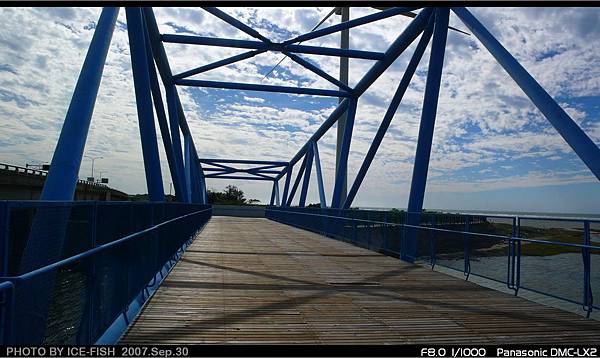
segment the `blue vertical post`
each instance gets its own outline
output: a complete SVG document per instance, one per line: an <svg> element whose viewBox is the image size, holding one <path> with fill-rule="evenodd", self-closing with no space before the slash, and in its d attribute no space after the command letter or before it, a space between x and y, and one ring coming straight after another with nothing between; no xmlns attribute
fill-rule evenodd
<svg viewBox="0 0 600 358"><path fill-rule="evenodd" d="M126 14L131 58L134 81L136 100L145 171L149 198L152 201L165 201L156 135L154 124L153 105L151 95L149 72L149 67L145 42L145 30L142 19L141 8L127 7Z"/></svg>
<svg viewBox="0 0 600 358"><path fill-rule="evenodd" d="M365 157L353 184L342 206L343 209L348 209L352 203L366 175L368 170L394 116L408 87L420 61L429 43L433 30L433 16L429 24L423 33L420 40L406 69L395 93L386 112L378 130Z"/></svg>
<svg viewBox="0 0 600 358"><path fill-rule="evenodd" d="M301 179L306 168L308 153L305 153L305 154L304 158L300 167L293 185L286 203L287 206L291 206L294 197L298 187Z"/></svg>
<svg viewBox="0 0 600 358"><path fill-rule="evenodd" d="M284 207L286 206L289 189L290 182L293 165L288 165L286 169L286 177L284 187L283 195L282 199L281 206Z"/></svg>
<svg viewBox="0 0 600 358"><path fill-rule="evenodd" d="M103 9L97 25L85 59L66 115L58 142L55 149L50 168L40 199L45 200L73 200L80 166L90 124L107 54L111 40L118 13L118 8L108 7Z"/></svg>
<svg viewBox="0 0 600 358"><path fill-rule="evenodd" d="M340 208L342 203L342 196L346 178L345 173L347 173L347 166L352 135L354 122L356 112L358 97L354 97L350 99L347 114L340 152L339 160L337 166L332 203L332 208Z"/></svg>
<svg viewBox="0 0 600 358"><path fill-rule="evenodd" d="M187 188L185 180L184 166L179 127L179 114L176 89L175 85L169 85L165 87L166 91L167 103L169 115L169 122L171 133L171 138L177 171L177 179L182 192L182 197L186 203L187 201Z"/></svg>
<svg viewBox="0 0 600 358"><path fill-rule="evenodd" d="M192 159L190 136L184 134L184 153L185 157L184 162L184 169L185 185L186 191L185 193L187 202L192 202L192 190L191 188L193 184L192 179L192 165L191 163Z"/></svg>
<svg viewBox="0 0 600 358"><path fill-rule="evenodd" d="M317 176L318 190L319 190L320 206L322 208L326 208L326 199L324 187L322 174L317 142L312 140L312 150L314 155L315 167Z"/></svg>
<svg viewBox="0 0 600 358"><path fill-rule="evenodd" d="M269 205L272 206L274 205L275 199L275 190L277 182L274 179L272 189L270 200L270 201Z"/></svg>
<svg viewBox="0 0 600 358"><path fill-rule="evenodd" d="M443 64L449 15L449 8L437 8L435 12L435 24L424 98L416 152L408 206L407 213L407 225L419 225L426 185L429 161L432 144ZM414 262L416 255L416 247L417 231L411 228L406 232L404 249L400 257L407 261Z"/></svg>
<svg viewBox="0 0 600 358"><path fill-rule="evenodd" d="M275 189L275 202L277 206L281 206L280 201L279 184L278 180L276 180L274 181Z"/></svg>
<svg viewBox="0 0 600 358"><path fill-rule="evenodd" d="M466 8L453 8L453 10L463 22L482 43L543 114L591 171L600 181L600 149L594 143L569 116L539 84L519 63L489 32Z"/></svg>
<svg viewBox="0 0 600 358"><path fill-rule="evenodd" d="M154 106L156 110L157 118L164 148L166 155L172 181L175 189L175 193L177 200L182 201L182 192L177 179L177 170L173 152L173 148L170 135L166 114L158 81L158 78L154 64L154 58L150 44L150 39L146 30L144 32L146 43L147 58L149 69L150 83L152 94L152 98L154 102Z"/></svg>
<svg viewBox="0 0 600 358"><path fill-rule="evenodd" d="M306 163L304 174L303 184L301 190L299 202L299 207L305 207L306 199L307 194L309 185L313 159L314 152L313 151L312 146L308 149Z"/></svg>

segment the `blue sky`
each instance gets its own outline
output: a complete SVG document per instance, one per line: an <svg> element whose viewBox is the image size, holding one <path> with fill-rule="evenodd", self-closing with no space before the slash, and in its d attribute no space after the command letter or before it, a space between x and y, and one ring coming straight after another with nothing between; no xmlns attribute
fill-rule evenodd
<svg viewBox="0 0 600 358"><path fill-rule="evenodd" d="M425 204L426 208L600 213L600 184L475 37L449 32ZM3 162L18 164L50 161L68 105L100 8L1 8L0 37L0 114L3 118L0 140ZM471 8L474 14L545 88L598 145L600 140L600 8ZM179 91L200 157L289 160L336 106L335 98L182 87ZM122 9L110 49L86 147L86 154L104 156L94 167L105 172L114 187L130 193L146 192L136 113L124 11ZM355 206L406 207L409 190L429 52L427 50L355 201ZM413 45L381 76L359 101L349 163L349 178L352 182L412 53ZM198 75L193 78L333 89L332 85L288 59L267 80L261 78L282 56L277 53L264 53L248 60ZM332 8L221 8L276 42L307 32ZM194 8L155 8L161 32L245 39L250 37L202 10ZM383 52L411 20L404 17L396 17L351 29L351 48ZM174 74L239 53L245 50L175 44L165 44ZM335 127L319 143L327 193L331 197L335 156ZM250 197L268 202L270 183L241 181L237 182L209 180L209 187L219 190L231 182L241 187ZM356 84L373 63L367 60L350 60L350 84ZM338 74L338 59L313 55L304 56L332 75ZM339 33L307 41L307 45L338 47ZM161 143L159 147L165 192L169 192L169 173ZM351 19L377 11L369 8L351 8ZM313 174L308 202L318 202L317 185ZM79 177L88 177L91 163L84 159ZM456 16L451 15L450 25L465 29ZM339 22L339 16L333 16L324 26Z"/></svg>

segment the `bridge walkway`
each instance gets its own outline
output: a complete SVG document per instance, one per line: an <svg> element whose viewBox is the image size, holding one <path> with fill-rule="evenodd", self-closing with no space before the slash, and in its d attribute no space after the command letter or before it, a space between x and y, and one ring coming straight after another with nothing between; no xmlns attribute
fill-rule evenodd
<svg viewBox="0 0 600 358"><path fill-rule="evenodd" d="M217 217L212 218L136 320L122 338L121 343L131 344L140 343L312 343L401 343L532 343L581 343L596 344L600 333L600 322L489 289L417 265L411 264L313 233L260 218Z"/></svg>

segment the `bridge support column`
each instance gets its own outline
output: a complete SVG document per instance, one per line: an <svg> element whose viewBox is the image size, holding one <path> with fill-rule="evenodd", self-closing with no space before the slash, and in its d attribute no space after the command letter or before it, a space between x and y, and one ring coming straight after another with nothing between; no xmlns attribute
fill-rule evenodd
<svg viewBox="0 0 600 358"><path fill-rule="evenodd" d="M108 7L103 9L95 30L72 97L54 153L49 172L40 199L45 200L73 200L81 162L93 111L107 55L118 13L118 8Z"/></svg>
<svg viewBox="0 0 600 358"><path fill-rule="evenodd" d="M274 205L275 201L275 195L277 183L274 179L273 184L272 191L270 199L270 201L269 205L272 206Z"/></svg>
<svg viewBox="0 0 600 358"><path fill-rule="evenodd" d="M347 111L346 122L344 125L344 133L341 147L340 148L340 156L336 168L336 173L332 203L332 208L340 208L343 200L343 191L346 182L347 166L351 141L355 116L356 112L358 97L354 97L350 99Z"/></svg>
<svg viewBox="0 0 600 358"><path fill-rule="evenodd" d="M167 103L169 115L169 122L171 134L171 139L176 166L177 174L177 180L182 193L181 197L184 202L189 202L188 199L186 182L185 177L183 156L181 144L179 125L179 118L177 96L175 85L168 85L166 88Z"/></svg>
<svg viewBox="0 0 600 358"><path fill-rule="evenodd" d="M144 35L145 30L142 18L141 8L135 8L126 8L126 14L131 57L139 125L149 199L150 201L165 201L156 135L154 123L153 106L150 87L149 66Z"/></svg>
<svg viewBox="0 0 600 358"><path fill-rule="evenodd" d="M315 163L315 167L317 176L318 190L319 190L320 206L322 208L326 208L326 199L324 187L322 174L320 161L317 142L313 140L312 145L312 149Z"/></svg>
<svg viewBox="0 0 600 358"><path fill-rule="evenodd" d="M394 116L408 87L427 46L431 37L433 30L434 19L432 17L429 24L423 33L415 51L406 69L395 93L386 112L378 130L365 157L353 184L342 206L343 209L349 209L366 175L368 170Z"/></svg>
<svg viewBox="0 0 600 358"><path fill-rule="evenodd" d="M431 149L435 123L443 64L449 16L449 8L437 8L435 12L435 23L423 105L411 185L406 223L410 225L419 225L424 198ZM405 234L401 252L401 259L412 262L416 259L416 243L418 233L417 229L407 228Z"/></svg>
<svg viewBox="0 0 600 358"><path fill-rule="evenodd" d="M308 152L306 152L302 163L297 174L295 181L293 185L286 203L286 206L291 206L294 197L304 172L305 172L307 162ZM291 175L291 171L290 169L290 173Z"/></svg>
<svg viewBox="0 0 600 358"><path fill-rule="evenodd" d="M306 164L304 172L303 184L301 190L299 202L299 207L305 207L307 193L310 182L310 178L312 167L313 158L314 154L312 145L310 146L307 152L306 157Z"/></svg>
<svg viewBox="0 0 600 358"><path fill-rule="evenodd" d="M291 174L293 166L294 165L288 165L286 171L286 175L285 173L286 178L285 180L282 201L280 205L280 206L285 207L286 205L289 189L290 182L291 178Z"/></svg>

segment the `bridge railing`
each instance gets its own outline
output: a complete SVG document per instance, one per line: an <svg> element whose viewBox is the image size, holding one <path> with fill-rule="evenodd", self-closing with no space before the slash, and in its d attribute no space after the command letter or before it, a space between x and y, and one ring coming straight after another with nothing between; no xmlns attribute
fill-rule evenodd
<svg viewBox="0 0 600 358"><path fill-rule="evenodd" d="M408 213L402 212L286 207L267 207L266 218L321 234L394 257L401 257L405 237L412 230L417 239L417 261L433 267L437 265L463 272L466 279L472 275L502 283L518 295L519 290L526 290L580 305L589 317L593 308L600 309L593 301L594 292L600 298L600 220L591 219L524 216L451 214L430 212L421 213L419 226L406 224Z"/></svg>
<svg viewBox="0 0 600 358"><path fill-rule="evenodd" d="M0 219L3 273L0 278L0 344L93 344L109 335L115 340L137 313L133 308L140 308L177 260L186 247L211 216L211 207L206 205L140 202L86 202L0 201Z"/></svg>

